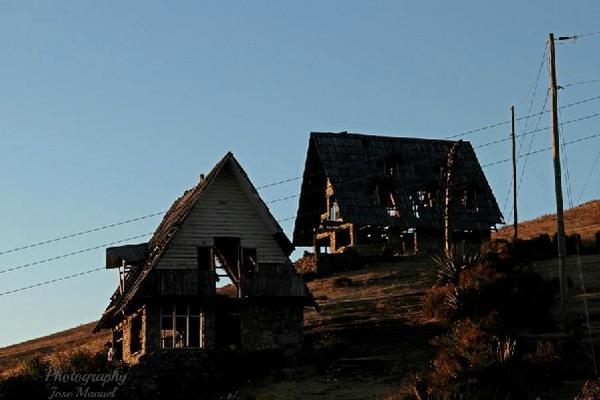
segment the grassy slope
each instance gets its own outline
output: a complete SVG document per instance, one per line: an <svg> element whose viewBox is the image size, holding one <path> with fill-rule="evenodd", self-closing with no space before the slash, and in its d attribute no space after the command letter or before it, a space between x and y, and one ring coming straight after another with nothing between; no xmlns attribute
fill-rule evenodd
<svg viewBox="0 0 600 400"><path fill-rule="evenodd" d="M2 348L0 348L0 376L8 374L16 368L18 369L21 362L30 357L35 356L41 356L50 359L54 359L62 357L79 350L95 352L96 351L101 351L105 342L111 337L108 331L96 334L91 334L96 322L91 322L80 326L46 336Z"/></svg>
<svg viewBox="0 0 600 400"><path fill-rule="evenodd" d="M595 200L580 205L572 209L565 210L565 222L567 233L570 234L576 232L580 234L584 240L593 242L595 233L600 231L600 200ZM529 221L525 221L519 224L519 237L526 239L544 233L552 235L556 232L556 219L554 214L548 214ZM512 225L503 228L494 236L497 238L503 238L508 239L512 238L513 232Z"/></svg>
<svg viewBox="0 0 600 400"><path fill-rule="evenodd" d="M395 264L380 264L364 269L310 282L309 286L321 306L321 312L309 311L306 315L306 337L327 333L335 335L346 343L346 347L339 358L323 371L314 366L308 366L288 369L276 379L272 377L248 385L241 393L253 395L257 399L355 399L392 398L397 391L403 376L408 372L427 367L432 351L428 340L440 332L441 327L421 321L420 300L426 287L430 286L435 276L429 259L419 261L407 261ZM352 286L337 287L334 281L340 277L352 279Z"/></svg>
<svg viewBox="0 0 600 400"><path fill-rule="evenodd" d="M307 310L305 331L308 337L331 333L346 343L345 349L339 358L325 371L317 370L316 366L292 368L285 370L282 376L271 376L262 381L247 385L243 390L259 399L358 399L382 397L395 392L404 373L427 365L431 350L427 341L439 331L438 327L420 322L420 299L425 288L431 284L434 275L429 259L418 261L407 261L395 264L383 264L314 281L309 284L321 307L321 311ZM58 357L79 349L100 350L108 338L107 334L91 335L92 323L44 337L0 349L0 371L14 368L19 362L30 356ZM335 278L348 277L352 282L350 286L338 287L334 284Z"/></svg>

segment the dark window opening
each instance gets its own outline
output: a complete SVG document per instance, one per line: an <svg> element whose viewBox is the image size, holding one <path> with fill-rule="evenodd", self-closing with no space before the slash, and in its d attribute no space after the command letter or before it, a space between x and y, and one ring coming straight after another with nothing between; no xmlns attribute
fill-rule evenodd
<svg viewBox="0 0 600 400"><path fill-rule="evenodd" d="M469 211L477 211L478 209L476 194L476 190L475 190L471 188L471 189L464 190L462 196L461 201L464 207Z"/></svg>
<svg viewBox="0 0 600 400"><path fill-rule="evenodd" d="M390 155L385 158L384 163L384 171L385 175L391 177L395 177L399 176L400 169L403 163L401 157L397 155Z"/></svg>
<svg viewBox="0 0 600 400"><path fill-rule="evenodd" d="M242 268L241 261L241 255L240 238L230 237L218 237L214 239L214 255L215 285L217 289L217 293L232 297L240 297L239 293L240 273Z"/></svg>
<svg viewBox="0 0 600 400"><path fill-rule="evenodd" d="M398 204L396 196L393 192L387 191L389 192L382 192L381 197L381 204L385 205L388 215L395 217L399 217L400 215Z"/></svg>
<svg viewBox="0 0 600 400"><path fill-rule="evenodd" d="M161 347L166 349L177 348L203 348L202 336L203 320L203 314L199 306L185 303L179 303L175 305L171 304L166 304L161 306Z"/></svg>
<svg viewBox="0 0 600 400"><path fill-rule="evenodd" d="M419 218L420 218L419 210L420 212L419 198L418 194L417 194L410 195L411 210L414 217Z"/></svg>
<svg viewBox="0 0 600 400"><path fill-rule="evenodd" d="M113 332L113 337L114 359L116 360L120 360L122 359L123 349L123 333L122 329L118 329L114 331Z"/></svg>
<svg viewBox="0 0 600 400"><path fill-rule="evenodd" d="M131 327L130 334L131 332L130 345L130 353L135 353L141 351L142 347L142 314L138 313L135 317L132 318L131 323Z"/></svg>
<svg viewBox="0 0 600 400"><path fill-rule="evenodd" d="M351 239L350 230L348 229L343 229L345 230L336 231L335 235L335 241L336 249L339 249L343 247L347 246L351 244Z"/></svg>
<svg viewBox="0 0 600 400"><path fill-rule="evenodd" d="M335 221L338 219L339 215L339 211L337 202L335 196L334 197L333 195L329 197L329 221Z"/></svg>
<svg viewBox="0 0 600 400"><path fill-rule="evenodd" d="M213 271L213 253L211 247L197 247L197 262L199 271Z"/></svg>

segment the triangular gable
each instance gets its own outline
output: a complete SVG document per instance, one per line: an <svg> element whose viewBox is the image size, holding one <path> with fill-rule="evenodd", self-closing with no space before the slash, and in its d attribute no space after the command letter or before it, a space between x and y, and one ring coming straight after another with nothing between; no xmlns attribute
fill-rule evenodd
<svg viewBox="0 0 600 400"><path fill-rule="evenodd" d="M232 153L228 152L199 184L184 193L180 198L175 201L162 220L149 243L149 257L145 265L134 271L127 280L125 293L121 294L117 291L113 296L113 300L103 315L95 330L99 330L109 317L122 309L126 304L133 299L150 273L156 266L190 213L201 200L203 195L225 167L230 168L233 174L247 198L286 257L293 251L293 246L271 213L247 175Z"/></svg>

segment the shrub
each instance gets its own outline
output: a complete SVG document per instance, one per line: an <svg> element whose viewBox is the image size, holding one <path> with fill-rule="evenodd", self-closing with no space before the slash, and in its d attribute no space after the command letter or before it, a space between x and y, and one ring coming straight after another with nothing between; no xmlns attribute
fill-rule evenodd
<svg viewBox="0 0 600 400"><path fill-rule="evenodd" d="M483 255L480 253L469 254L462 246L453 248L451 252L442 256L434 256L433 259L438 268L437 283L439 285L451 284L456 285L459 283L460 275L463 270L471 268L476 265L480 264L483 259Z"/></svg>
<svg viewBox="0 0 600 400"><path fill-rule="evenodd" d="M450 291L454 290L453 285L436 285L426 290L422 300L422 314L425 319L448 319L450 316L452 311L447 301Z"/></svg>
<svg viewBox="0 0 600 400"><path fill-rule="evenodd" d="M508 337L497 336L496 317L492 315L478 322L467 318L456 323L449 334L436 338L433 343L438 349L432 364L432 369L427 378L428 382L428 392L432 398L450 399L459 398L482 398L491 399L517 398L521 395L522 375L519 366L520 361L516 351L516 342Z"/></svg>
<svg viewBox="0 0 600 400"><path fill-rule="evenodd" d="M24 361L22 369L22 375L32 378L37 379L43 380L51 367L50 363L41 357L37 356L28 359Z"/></svg>
<svg viewBox="0 0 600 400"><path fill-rule="evenodd" d="M581 390L581 393L573 400L600 400L600 380L597 379L593 380L589 380L585 382Z"/></svg>
<svg viewBox="0 0 600 400"><path fill-rule="evenodd" d="M82 372L86 373L91 372L102 372L109 369L109 363L107 360L106 355L102 352L93 353L84 351L77 351L70 354L65 358L63 358L58 366L58 368L65 371Z"/></svg>

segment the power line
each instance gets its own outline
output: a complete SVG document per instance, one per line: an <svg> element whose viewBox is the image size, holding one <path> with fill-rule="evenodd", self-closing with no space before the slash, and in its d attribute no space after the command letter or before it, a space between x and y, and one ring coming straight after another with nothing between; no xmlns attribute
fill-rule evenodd
<svg viewBox="0 0 600 400"><path fill-rule="evenodd" d="M137 235L123 239L91 247L60 255L45 259L36 261L21 265L3 269L0 270L0 274L18 270L30 267L73 256L110 246L121 243L146 237L153 234L153 232L148 232L143 234Z"/></svg>
<svg viewBox="0 0 600 400"><path fill-rule="evenodd" d="M562 41L571 40L574 42L578 39L580 38L598 35L600 34L600 32L592 32L588 33L569 36L561 36L555 39L558 41Z"/></svg>
<svg viewBox="0 0 600 400"><path fill-rule="evenodd" d="M25 245L18 247L2 251L0 251L0 255L3 255L48 244L72 238L100 231L135 222L147 219L153 217L161 215L165 213L165 211L160 211L138 217L133 218L109 224L81 231L34 243Z"/></svg>
<svg viewBox="0 0 600 400"><path fill-rule="evenodd" d="M594 134L581 138L567 142L565 142L565 145L569 145L578 143L595 138L600 136L600 132L595 134ZM528 157L528 156L551 150L553 147L544 147L546 148L542 148L532 151L528 152L520 157ZM511 161L511 158L507 158L505 159L499 160L486 164L482 165L482 168L485 168L503 163Z"/></svg>
<svg viewBox="0 0 600 400"><path fill-rule="evenodd" d="M599 83L600 81L600 79L592 79L594 80L580 81L574 82L560 85L560 88L565 88L573 86L588 84L593 83Z"/></svg>
<svg viewBox="0 0 600 400"><path fill-rule="evenodd" d="M582 187L582 189L579 196L577 200L578 204L581 200L590 181L594 171L600 159L600 151L599 151L596 156L591 168L585 181Z"/></svg>
<svg viewBox="0 0 600 400"><path fill-rule="evenodd" d="M19 288L3 292L0 292L0 296L2 296L19 292L38 287L54 283L61 281L66 280L85 275L98 271L105 270L105 268L97 268L78 273L57 278L50 280Z"/></svg>
<svg viewBox="0 0 600 400"><path fill-rule="evenodd" d="M266 184L256 187L257 190L260 190L266 188L280 185L298 180L302 178L302 176L297 176L293 177L274 182Z"/></svg>
<svg viewBox="0 0 600 400"><path fill-rule="evenodd" d="M533 89L532 94L524 124L522 137L526 131L533 106L536 94L544 64L547 62L546 57L549 45L545 44L543 53L539 64ZM516 177L511 175L511 176L502 211L502 215L505 213L511 191L511 188L513 188L513 181ZM520 156L522 153L522 148L524 143L524 139L520 143L517 155ZM542 109L542 114L544 111L545 105ZM515 198L516 200L516 193Z"/></svg>
<svg viewBox="0 0 600 400"><path fill-rule="evenodd" d="M37 242L1 251L0 256L11 253L41 246L68 239L112 228L158 216L165 214L167 211L159 211L146 215L92 228L69 234L64 235L50 239ZM443 139L450 139L489 129L510 123L510 120L507 120L467 131L449 136ZM257 190L287 183L311 176L311 174L305 174L301 176L292 177L259 186ZM576 106L593 101L600 100L600 96L594 96L559 107L563 109ZM518 121L534 116L539 116L550 111L544 111L524 116L516 119ZM298 197L299 195L286 196L288 197L273 200L272 203L283 201L289 199ZM359 160L355 163L373 162L373 159ZM496 143L485 144L478 147L485 147ZM352 163L345 165L349 167Z"/></svg>
<svg viewBox="0 0 600 400"><path fill-rule="evenodd" d="M42 282L16 289L15 289L0 293L1 296L18 292L41 286L46 285L65 280L88 274L105 269L106 268L97 268L94 269L54 279L48 281ZM573 144L582 142L600 136L600 132L567 142L564 142L563 146L567 146ZM512 160L508 157L507 159L499 160L483 165L482 168L485 168L507 162ZM551 150L553 147L546 147L529 152L521 157L523 157ZM299 216L298 215L278 220L278 222L286 221ZM364 180L364 177L360 178Z"/></svg>
<svg viewBox="0 0 600 400"><path fill-rule="evenodd" d="M566 121L560 124L562 125L566 125L586 120L594 118L600 117L600 112L591 114L578 118ZM501 143L506 142L512 140L509 136L508 138L504 138L474 146L474 149L482 148ZM547 126L545 127L525 132L516 136L519 138L550 129L552 126Z"/></svg>

